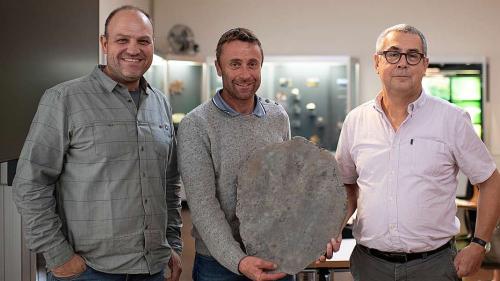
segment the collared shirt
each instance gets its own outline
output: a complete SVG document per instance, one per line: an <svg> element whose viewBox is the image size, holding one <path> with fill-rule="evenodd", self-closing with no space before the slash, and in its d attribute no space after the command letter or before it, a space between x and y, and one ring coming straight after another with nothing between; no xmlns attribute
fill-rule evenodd
<svg viewBox="0 0 500 281"><path fill-rule="evenodd" d="M427 95L423 91L419 98L408 106L408 115L397 131L393 129L381 106L381 96L360 106L349 113L344 123L337 150L336 156L344 183L349 184L357 183L359 189L358 208L353 233L358 243L377 250L396 252L420 252L435 249L444 244L459 231L459 221L456 217L455 197L457 184L456 174L460 168L473 184L481 183L491 176L496 167L484 144L475 133L469 116L466 112L447 102Z"/></svg>
<svg viewBox="0 0 500 281"><path fill-rule="evenodd" d="M176 147L170 109L165 96L142 80L141 102L138 110L125 86L117 83L96 67L92 73L81 78L60 84L46 91L41 100L20 157L14 185L14 199L27 225L26 237L30 248L43 253L49 268L61 265L75 253L80 254L93 269L110 273L157 273L168 263L172 248L181 251L180 230L180 186L176 160Z"/></svg>
<svg viewBox="0 0 500 281"><path fill-rule="evenodd" d="M233 117L235 117L240 115L242 114L236 111L224 101L221 95L222 89L220 89L212 99L212 101L217 108L222 111ZM253 111L252 114L258 117L263 117L266 113L264 107L261 102L261 98L256 96L254 96L255 102L255 106ZM271 101L267 100L265 100L269 103Z"/></svg>

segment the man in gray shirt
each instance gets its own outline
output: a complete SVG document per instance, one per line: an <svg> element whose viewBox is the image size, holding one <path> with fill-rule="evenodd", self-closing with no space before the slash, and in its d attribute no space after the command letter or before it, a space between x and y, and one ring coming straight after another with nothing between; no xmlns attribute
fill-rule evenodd
<svg viewBox="0 0 500 281"><path fill-rule="evenodd" d="M235 214L236 200L236 180L239 169L253 151L268 144L290 140L289 118L281 106L267 99L262 99L255 94L260 85L261 68L263 61L263 54L260 42L250 30L236 27L223 34L218 43L216 53L216 66L218 75L222 77L223 87L213 98L191 111L181 122L178 133L179 143L179 165L193 221L196 253L193 275L194 281L257 280L274 280L285 277L285 273L268 273L277 266L269 261L246 255L239 232L239 223Z"/></svg>
<svg viewBox="0 0 500 281"><path fill-rule="evenodd" d="M176 144L171 117L171 109L164 95L145 81L143 75L152 63L153 49L153 27L150 18L144 11L132 6L123 6L112 12L107 18L101 44L107 59L107 66L97 66L89 75L60 84L46 91L41 100L19 159L13 197L25 224L26 238L30 249L43 253L50 273L49 280L72 279L79 275L79 280L164 280L163 274L168 263L172 279L178 281L181 269L179 254L183 251L180 236L181 220L180 216L179 175L176 162Z"/></svg>

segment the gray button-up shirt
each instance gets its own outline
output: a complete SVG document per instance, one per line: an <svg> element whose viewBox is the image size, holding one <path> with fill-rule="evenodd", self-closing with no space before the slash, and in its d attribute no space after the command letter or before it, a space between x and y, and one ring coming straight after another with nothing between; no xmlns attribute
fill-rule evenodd
<svg viewBox="0 0 500 281"><path fill-rule="evenodd" d="M92 73L81 78L60 84L46 91L41 100L19 159L13 197L26 225L26 239L30 248L43 253L49 268L61 265L75 253L81 255L92 268L109 273L155 273L160 271L169 260L172 248L180 253L182 246L180 235L180 184L176 161L176 145L171 117L171 110L166 98L161 92L152 88L142 79L141 84L143 88L140 105L138 110L126 87L114 81L96 67Z"/></svg>

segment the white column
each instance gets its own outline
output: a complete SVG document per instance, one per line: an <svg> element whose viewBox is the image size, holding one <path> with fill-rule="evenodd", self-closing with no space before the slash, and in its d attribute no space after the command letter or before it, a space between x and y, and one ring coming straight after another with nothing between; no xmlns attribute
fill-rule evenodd
<svg viewBox="0 0 500 281"><path fill-rule="evenodd" d="M1 223L0 228L3 238L1 244L0 251L2 264L0 266L0 280L2 276L1 273L3 273L3 280L16 281L22 281L22 260L21 256L22 248L21 219L12 200L12 187L5 185L0 185L0 208L2 211L0 218Z"/></svg>

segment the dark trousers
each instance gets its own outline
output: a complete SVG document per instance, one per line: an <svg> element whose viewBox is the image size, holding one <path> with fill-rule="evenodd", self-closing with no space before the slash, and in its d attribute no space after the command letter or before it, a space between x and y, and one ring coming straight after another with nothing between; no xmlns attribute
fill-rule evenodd
<svg viewBox="0 0 500 281"><path fill-rule="evenodd" d="M458 276L453 262L457 252L454 248L450 247L446 249L425 258L413 260L405 263L398 263L390 262L372 255L365 249L357 245L354 249L350 259L351 273L355 281L447 281L457 281L461 280Z"/></svg>
<svg viewBox="0 0 500 281"><path fill-rule="evenodd" d="M218 262L212 257L196 254L193 268L192 277L194 281L251 281L244 276L238 275L227 269ZM280 281L293 281L293 276L287 276L287 277L280 279Z"/></svg>

